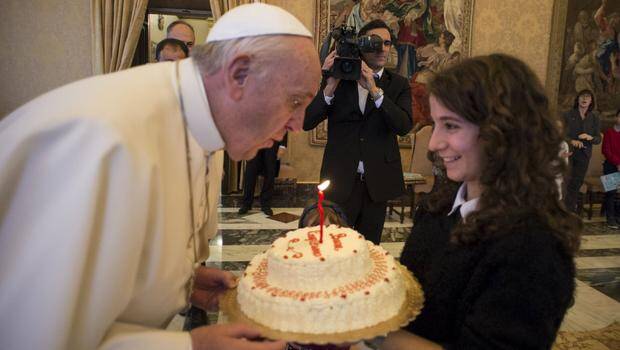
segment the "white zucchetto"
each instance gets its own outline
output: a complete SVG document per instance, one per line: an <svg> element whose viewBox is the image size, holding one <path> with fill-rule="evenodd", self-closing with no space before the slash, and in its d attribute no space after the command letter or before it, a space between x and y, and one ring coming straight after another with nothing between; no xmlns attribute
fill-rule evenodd
<svg viewBox="0 0 620 350"><path fill-rule="evenodd" d="M220 18L216 22L208 34L206 43L234 39L265 35L292 35L308 37L312 38L312 34L308 30L298 19L288 12L279 7L262 3L252 3L238 6L228 11Z"/></svg>

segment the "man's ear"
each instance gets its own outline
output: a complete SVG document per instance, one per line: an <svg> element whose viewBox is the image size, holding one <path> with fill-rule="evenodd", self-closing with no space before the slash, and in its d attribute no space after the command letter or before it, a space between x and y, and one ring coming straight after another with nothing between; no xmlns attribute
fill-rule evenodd
<svg viewBox="0 0 620 350"><path fill-rule="evenodd" d="M226 78L231 96L235 100L239 100L242 98L244 90L248 77L250 69L250 62L251 60L249 56L245 54L240 55L236 56L228 63L227 67L227 71Z"/></svg>

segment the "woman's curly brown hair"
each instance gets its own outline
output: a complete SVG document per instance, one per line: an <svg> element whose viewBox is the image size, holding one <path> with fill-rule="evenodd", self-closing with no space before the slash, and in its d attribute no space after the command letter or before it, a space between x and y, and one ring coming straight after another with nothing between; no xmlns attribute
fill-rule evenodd
<svg viewBox="0 0 620 350"><path fill-rule="evenodd" d="M479 126L479 138L481 147L482 171L480 182L482 189L478 210L468 216L466 221L454 228L453 241L466 244L497 236L520 228L530 218L535 217L541 222L559 239L570 254L577 252L580 240L581 220L565 208L559 199L559 189L554 179L564 174L566 166L559 156L562 132L557 125L557 116L551 116L545 91L535 75L525 63L508 55L494 54L466 60L437 74L428 86L429 93L436 97L444 106L471 122ZM434 212L444 211L451 206L454 197L446 194L454 190L454 186L445 186L427 197L423 204L427 210Z"/></svg>

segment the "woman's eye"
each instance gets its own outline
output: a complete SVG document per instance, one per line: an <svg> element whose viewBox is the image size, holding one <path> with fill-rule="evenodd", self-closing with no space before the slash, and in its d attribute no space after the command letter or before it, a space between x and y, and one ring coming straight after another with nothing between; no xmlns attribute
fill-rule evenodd
<svg viewBox="0 0 620 350"><path fill-rule="evenodd" d="M449 130L458 129L458 125L451 123L446 123L444 126L445 128Z"/></svg>

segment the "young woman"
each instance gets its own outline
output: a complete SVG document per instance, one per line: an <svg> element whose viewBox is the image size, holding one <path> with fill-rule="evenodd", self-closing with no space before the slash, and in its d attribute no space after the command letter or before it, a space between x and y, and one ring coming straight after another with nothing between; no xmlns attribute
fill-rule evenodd
<svg viewBox="0 0 620 350"><path fill-rule="evenodd" d="M564 121L566 128L567 136L570 141L572 153L569 159L570 163L570 169L567 180L566 195L564 200L567 208L572 211L577 212L577 197L588 167L592 153L592 145L601 143L600 128L600 120L598 116L594 111L595 105L595 99L593 93L589 90L581 90L574 99L573 109L563 114Z"/></svg>
<svg viewBox="0 0 620 350"><path fill-rule="evenodd" d="M420 282L425 294L425 302L421 314L403 330L390 334L382 345L387 349L549 349L573 297L575 269L573 257L579 246L580 220L561 204L555 180L566 166L559 156L562 136L557 126L557 119L550 115L544 89L529 67L514 57L496 54L466 60L437 74L429 85L431 114L435 126L428 148L442 160L448 178L461 186L443 186L426 198L416 210L414 226L401 254L401 262L413 272Z"/></svg>
<svg viewBox="0 0 620 350"><path fill-rule="evenodd" d="M605 175L620 171L620 109L617 111L614 125L605 131L603 139L602 152L605 158L603 165L603 171ZM604 204L605 214L606 212L607 223L610 228L618 228L620 224L620 212L616 212L615 204L616 190L605 192Z"/></svg>

